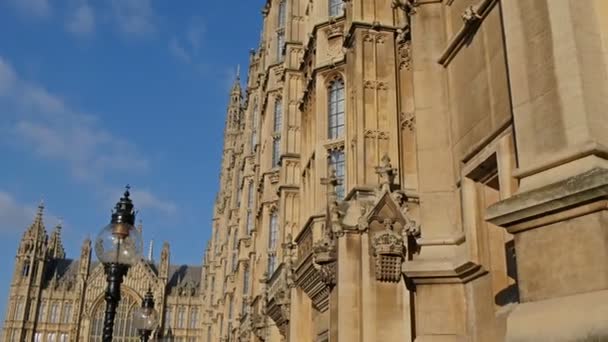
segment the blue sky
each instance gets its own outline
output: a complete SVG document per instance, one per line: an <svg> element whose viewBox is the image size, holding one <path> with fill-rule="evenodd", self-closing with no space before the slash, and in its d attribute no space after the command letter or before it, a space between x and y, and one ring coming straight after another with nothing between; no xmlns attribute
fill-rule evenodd
<svg viewBox="0 0 608 342"><path fill-rule="evenodd" d="M110 210L128 182L133 187L132 196L143 222L145 240L155 239L157 257L162 241L170 241L172 249L172 263L200 264L205 244L209 235L213 201L217 190L224 120L229 88L238 64L246 66L250 49L258 45L262 0L220 1L190 0L0 0L0 261L0 316L3 320L15 253L22 233L31 222L38 202L43 198L46 206L45 223L48 232L63 218L63 238L68 257L77 257L82 241L88 236L94 237L109 220Z"/></svg>

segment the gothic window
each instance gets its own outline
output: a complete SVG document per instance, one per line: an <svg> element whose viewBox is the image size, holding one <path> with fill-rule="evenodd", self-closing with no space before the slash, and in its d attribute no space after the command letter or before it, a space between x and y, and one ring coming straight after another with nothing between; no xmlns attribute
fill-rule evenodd
<svg viewBox="0 0 608 342"><path fill-rule="evenodd" d="M191 329L195 329L198 319L198 309L196 308L192 308L190 312L189 323L189 328Z"/></svg>
<svg viewBox="0 0 608 342"><path fill-rule="evenodd" d="M328 0L329 2L329 16L334 17L335 17L339 16L343 14L343 0Z"/></svg>
<svg viewBox="0 0 608 342"><path fill-rule="evenodd" d="M330 82L328 93L328 135L329 139L334 139L342 137L344 133L345 117L345 99L344 90L345 92L344 82L341 78Z"/></svg>
<svg viewBox="0 0 608 342"><path fill-rule="evenodd" d="M253 182L249 182L248 187L248 202L247 200L248 209L252 209L254 196L253 186Z"/></svg>
<svg viewBox="0 0 608 342"><path fill-rule="evenodd" d="M209 325L207 328L207 342L211 342L211 328Z"/></svg>
<svg viewBox="0 0 608 342"><path fill-rule="evenodd" d="M345 178L345 158L343 150L337 149L339 150L332 150L329 154L329 168L335 170L336 176L338 183L336 188L336 192L338 199L343 199L345 195L345 186L344 182Z"/></svg>
<svg viewBox="0 0 608 342"><path fill-rule="evenodd" d="M281 129L282 125L282 100L278 97L275 102L274 111L274 131L275 135L276 133L280 134Z"/></svg>
<svg viewBox="0 0 608 342"><path fill-rule="evenodd" d="M219 226L217 226L216 225L214 235L215 233L214 242L214 252L217 256L219 249Z"/></svg>
<svg viewBox="0 0 608 342"><path fill-rule="evenodd" d="M30 261L25 259L22 271L22 275L23 277L27 277L29 275L30 267Z"/></svg>
<svg viewBox="0 0 608 342"><path fill-rule="evenodd" d="M48 333L47 336L46 342L57 342L56 340L57 334L55 333Z"/></svg>
<svg viewBox="0 0 608 342"><path fill-rule="evenodd" d="M38 315L38 322L45 322L45 318L46 304L44 301L40 306L39 308Z"/></svg>
<svg viewBox="0 0 608 342"><path fill-rule="evenodd" d="M285 34L284 30L280 30L277 34L277 61L281 62L284 58L284 52L285 38Z"/></svg>
<svg viewBox="0 0 608 342"><path fill-rule="evenodd" d="M286 23L286 2L285 0L281 0L279 3L278 12L278 27L280 28L284 28Z"/></svg>
<svg viewBox="0 0 608 342"><path fill-rule="evenodd" d="M50 323L58 323L59 319L59 315L58 317L59 311L59 304L55 302L52 302L50 308Z"/></svg>
<svg viewBox="0 0 608 342"><path fill-rule="evenodd" d="M10 333L10 342L17 341L17 330L11 330Z"/></svg>
<svg viewBox="0 0 608 342"><path fill-rule="evenodd" d="M16 310L15 308L13 320L21 320L23 313L24 304L23 299L19 299L16 305Z"/></svg>
<svg viewBox="0 0 608 342"><path fill-rule="evenodd" d="M185 309L184 307L180 307L178 310L177 319L177 328L183 329L185 326Z"/></svg>
<svg viewBox="0 0 608 342"><path fill-rule="evenodd" d="M242 169L243 168L239 167L237 169L237 178L236 176L237 182L237 193L236 198L237 208L241 206L242 188L242 179L243 181Z"/></svg>
<svg viewBox="0 0 608 342"><path fill-rule="evenodd" d="M139 305L132 297L122 293L122 298L118 306L116 314L114 326L113 341L118 342L135 342L139 341L137 330L133 324L132 320L133 312ZM101 342L103 335L103 326L105 307L105 302L100 302L93 311L90 338L90 342Z"/></svg>
<svg viewBox="0 0 608 342"><path fill-rule="evenodd" d="M68 303L66 303L64 307L63 312L62 323L66 324L70 322L71 318L72 305Z"/></svg>
<svg viewBox="0 0 608 342"><path fill-rule="evenodd" d="M278 236L278 216L276 211L273 211L270 218L269 231L269 235L268 248L269 252L268 259L268 274L270 277L275 270L276 268L276 248Z"/></svg>
<svg viewBox="0 0 608 342"><path fill-rule="evenodd" d="M59 342L69 342L69 335L65 333L61 333L60 336Z"/></svg>
<svg viewBox="0 0 608 342"><path fill-rule="evenodd" d="M211 281L210 297L210 301L212 302L212 305L214 301L215 289L215 276L212 276Z"/></svg>
<svg viewBox="0 0 608 342"><path fill-rule="evenodd" d="M25 321L29 321L30 317L31 303L30 301L26 301L25 311L24 312L24 316L23 320Z"/></svg>
<svg viewBox="0 0 608 342"><path fill-rule="evenodd" d="M42 333L36 332L34 336L34 341L37 342L42 342Z"/></svg>
<svg viewBox="0 0 608 342"><path fill-rule="evenodd" d="M238 262L238 232L235 228L233 235L233 240L232 259L231 269L233 273L237 270Z"/></svg>
<svg viewBox="0 0 608 342"><path fill-rule="evenodd" d="M281 140L280 136L278 136L273 138L272 153L272 167L274 168L279 166L280 158L280 144Z"/></svg>
<svg viewBox="0 0 608 342"><path fill-rule="evenodd" d="M249 281L250 273L249 266L247 266L244 268L243 281L243 295L245 296L248 294L249 290Z"/></svg>
<svg viewBox="0 0 608 342"><path fill-rule="evenodd" d="M278 216L276 211L273 211L270 217L269 232L269 250L274 250L276 249L278 230Z"/></svg>
<svg viewBox="0 0 608 342"><path fill-rule="evenodd" d="M232 295L230 298L229 306L228 319L231 320L232 320L233 316L233 306L234 298Z"/></svg>
<svg viewBox="0 0 608 342"><path fill-rule="evenodd" d="M257 134L258 114L258 107L257 98L254 102L252 118L252 130L250 148L251 153L253 153L258 142L257 141Z"/></svg>
<svg viewBox="0 0 608 342"><path fill-rule="evenodd" d="M167 308L165 312L164 323L165 321L165 329L169 329L171 325L171 322L172 312L171 308Z"/></svg>

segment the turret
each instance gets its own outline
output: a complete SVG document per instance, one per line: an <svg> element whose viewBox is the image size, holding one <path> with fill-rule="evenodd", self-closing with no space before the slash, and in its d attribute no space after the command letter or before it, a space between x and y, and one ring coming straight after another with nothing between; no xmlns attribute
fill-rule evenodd
<svg viewBox="0 0 608 342"><path fill-rule="evenodd" d="M25 232L21 240L19 248L17 252L13 281L13 285L25 283L29 284L34 283L39 284L40 282L43 269L47 256L48 238L43 221L44 205L41 203L38 207L36 215L33 222Z"/></svg>
<svg viewBox="0 0 608 342"><path fill-rule="evenodd" d="M64 259L66 255L65 256L65 251L62 243L61 236L62 225L60 222L55 228L49 240L47 252L47 257L54 259Z"/></svg>

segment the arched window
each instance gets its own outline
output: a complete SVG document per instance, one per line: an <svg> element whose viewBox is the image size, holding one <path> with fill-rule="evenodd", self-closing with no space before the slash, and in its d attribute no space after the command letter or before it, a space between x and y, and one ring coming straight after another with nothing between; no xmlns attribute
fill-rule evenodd
<svg viewBox="0 0 608 342"><path fill-rule="evenodd" d="M286 19L286 0L282 0L279 2L278 13L278 28L283 28L285 27Z"/></svg>
<svg viewBox="0 0 608 342"><path fill-rule="evenodd" d="M343 0L328 0L329 4L329 16L334 17L339 16L343 14Z"/></svg>
<svg viewBox="0 0 608 342"><path fill-rule="evenodd" d="M68 303L67 302L64 306L63 313L62 323L66 324L70 322L72 313L72 304Z"/></svg>
<svg viewBox="0 0 608 342"><path fill-rule="evenodd" d="M58 323L59 321L59 305L57 302L53 302L50 306L50 323Z"/></svg>
<svg viewBox="0 0 608 342"><path fill-rule="evenodd" d="M118 306L116 314L114 326L113 341L116 342L138 342L139 338L137 330L133 324L132 315L133 317L133 311L138 305L137 301L130 296L122 292L122 298ZM92 316L92 325L90 337L90 342L102 342L103 332L103 326L105 306L105 302L101 301L96 307Z"/></svg>
<svg viewBox="0 0 608 342"><path fill-rule="evenodd" d="M332 150L329 154L329 158L328 162L330 171L332 168L336 173L336 177L338 181L338 184L336 188L336 194L339 199L343 199L345 195L345 186L344 182L345 178L345 158L343 150Z"/></svg>
<svg viewBox="0 0 608 342"><path fill-rule="evenodd" d="M196 308L192 308L190 312L189 321L189 328L191 329L195 329L198 319L198 309Z"/></svg>
<svg viewBox="0 0 608 342"><path fill-rule="evenodd" d="M186 310L184 307L180 307L178 310L177 317L177 328L179 328L181 329L185 327L185 314Z"/></svg>
<svg viewBox="0 0 608 342"><path fill-rule="evenodd" d="M270 217L269 226L268 254L268 273L270 277L276 269L276 251L278 235L278 216L276 210L272 212Z"/></svg>
<svg viewBox="0 0 608 342"><path fill-rule="evenodd" d="M282 99L278 97L275 101L274 108L274 133L276 133L280 134L281 129L282 125Z"/></svg>
<svg viewBox="0 0 608 342"><path fill-rule="evenodd" d="M258 113L258 106L257 99L254 100L254 101L252 117L252 131L251 136L250 149L251 153L253 153L258 142L257 141L257 135Z"/></svg>
<svg viewBox="0 0 608 342"><path fill-rule="evenodd" d="M330 82L328 93L328 135L329 139L334 139L342 137L344 133L345 117L345 111L344 82L341 78Z"/></svg>

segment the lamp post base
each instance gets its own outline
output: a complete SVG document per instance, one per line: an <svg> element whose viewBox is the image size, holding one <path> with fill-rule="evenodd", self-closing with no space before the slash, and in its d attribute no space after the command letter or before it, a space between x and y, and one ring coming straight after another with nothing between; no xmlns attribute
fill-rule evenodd
<svg viewBox="0 0 608 342"><path fill-rule="evenodd" d="M112 342L114 323L117 307L121 299L120 288L129 267L126 265L112 263L108 264L104 264L104 268L107 278L107 285L105 293L106 308L104 317L103 342Z"/></svg>

